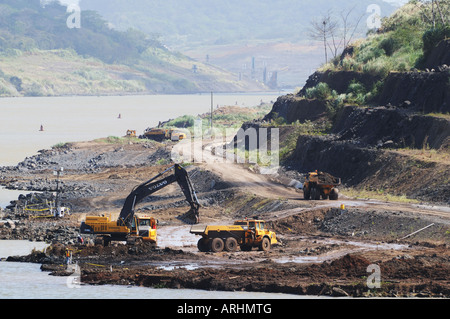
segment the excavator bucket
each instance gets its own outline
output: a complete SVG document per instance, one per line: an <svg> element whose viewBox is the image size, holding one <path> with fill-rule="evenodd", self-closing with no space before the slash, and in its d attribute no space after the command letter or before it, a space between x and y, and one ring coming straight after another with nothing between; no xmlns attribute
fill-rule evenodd
<svg viewBox="0 0 450 319"><path fill-rule="evenodd" d="M189 211L184 214L177 216L177 219L187 224L193 225L194 224L198 224L199 222L199 215L198 210L191 208Z"/></svg>

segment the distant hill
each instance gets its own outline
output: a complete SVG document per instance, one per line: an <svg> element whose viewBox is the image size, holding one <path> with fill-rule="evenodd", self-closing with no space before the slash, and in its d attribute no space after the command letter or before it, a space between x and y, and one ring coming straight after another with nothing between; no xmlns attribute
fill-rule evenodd
<svg viewBox="0 0 450 319"><path fill-rule="evenodd" d="M379 5L383 16L389 15L395 8L386 1L378 0L351 0L341 1L319 0L218 0L126 0L80 0L80 6L84 9L94 9L101 13L119 29L126 29L131 26L149 32L160 35L166 44L175 46L195 44L216 44L233 43L244 40L257 40L286 39L297 41L307 39L307 34L303 31L308 25L312 18L321 16L329 10L337 13L355 8L355 15L364 15L368 6L373 3Z"/></svg>
<svg viewBox="0 0 450 319"><path fill-rule="evenodd" d="M81 27L69 27L69 20L71 16L66 7L55 2L42 5L40 0L0 0L0 96L28 96L78 94L110 94L151 92L152 93L187 93L205 91L245 91L266 89L256 82L239 81L236 75L209 65L199 63L184 55L171 52L155 36L130 28L124 31L119 31L115 29L95 11L81 11Z"/></svg>
<svg viewBox="0 0 450 319"><path fill-rule="evenodd" d="M323 62L323 55L320 41L313 41L307 36L311 20L321 17L329 12L339 19L341 15L352 11L348 21L354 24L360 21L355 37L364 37L368 29L366 21L373 12L367 8L371 5L377 5L382 17L390 15L395 9L394 4L404 2L404 0L348 0L344 1L330 0L208 0L80 0L80 6L84 9L99 10L117 29L124 30L131 27L153 34L170 47L201 61L212 63L234 72L243 74L261 81L277 72L279 86L301 86L309 74Z"/></svg>

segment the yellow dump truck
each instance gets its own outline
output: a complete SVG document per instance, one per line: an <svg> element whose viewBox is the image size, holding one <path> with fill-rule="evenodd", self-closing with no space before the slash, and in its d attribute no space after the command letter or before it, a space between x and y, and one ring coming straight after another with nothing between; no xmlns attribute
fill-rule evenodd
<svg viewBox="0 0 450 319"><path fill-rule="evenodd" d="M183 132L179 130L174 129L158 128L148 128L140 138L145 138L150 139L161 142L162 141L166 139L172 140L173 141L177 141L185 139L187 135Z"/></svg>
<svg viewBox="0 0 450 319"><path fill-rule="evenodd" d="M149 243L156 246L157 235L156 222L155 218L144 216L140 216L134 215L130 225L118 224L116 220L112 220L111 217L107 217L87 216L85 221L82 225L82 234L95 234L95 244L107 246L112 241L126 241L128 245L143 242Z"/></svg>
<svg viewBox="0 0 450 319"><path fill-rule="evenodd" d="M341 180L327 173L318 171L307 173L303 187L304 199L308 200L310 199L315 200L324 199L337 200L339 195L339 191L337 187L341 184Z"/></svg>
<svg viewBox="0 0 450 319"><path fill-rule="evenodd" d="M261 250L266 251L270 250L272 246L278 244L275 233L267 229L265 221L254 219L248 220L236 220L233 225L196 225L191 227L190 233L202 236L199 240L197 244L199 251L204 252L210 251L215 252L220 252L224 250L231 252L236 251L239 247L243 251L250 251L253 247L257 247Z"/></svg>

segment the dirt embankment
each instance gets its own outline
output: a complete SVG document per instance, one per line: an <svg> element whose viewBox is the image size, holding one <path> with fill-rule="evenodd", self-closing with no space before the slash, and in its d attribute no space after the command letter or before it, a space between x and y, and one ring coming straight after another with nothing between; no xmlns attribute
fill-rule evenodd
<svg viewBox="0 0 450 319"><path fill-rule="evenodd" d="M353 71L325 72L316 72L311 75L304 88L296 95L281 96L275 103L271 112L263 120L267 122L282 117L287 124L310 121L314 124L329 120L330 128L320 134L307 135L303 134L298 136L295 150L282 163L285 169L305 173L312 170L326 171L342 178L345 186L389 193L423 201L449 204L450 192L450 120L448 116L450 111L449 76L447 64L441 64L446 59L441 48L449 45L443 42L435 51L436 55L429 63L438 63L439 67L432 70L404 72L392 72L384 80L380 77ZM338 108L332 116L329 111L330 101L305 98L306 90L314 87L319 83L325 83L339 94L346 93L349 86L354 80L361 84L368 92L378 83L383 82L382 88L372 104L364 107L347 105ZM295 123L290 131L295 132Z"/></svg>

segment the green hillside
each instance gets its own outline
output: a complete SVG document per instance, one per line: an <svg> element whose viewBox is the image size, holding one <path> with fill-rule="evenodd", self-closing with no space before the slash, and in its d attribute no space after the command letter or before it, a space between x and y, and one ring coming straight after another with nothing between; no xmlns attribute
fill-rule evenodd
<svg viewBox="0 0 450 319"><path fill-rule="evenodd" d="M376 32L372 32L366 39L357 41L341 56L337 57L331 62L321 68L325 69L363 72L375 75L385 76L392 71L404 72L413 69L424 69L426 61L431 51L440 41L450 37L450 0L440 0L439 10L435 9L434 13L430 3L421 3L417 1L412 1L398 9L390 16L382 20L381 28Z"/></svg>
<svg viewBox="0 0 450 319"><path fill-rule="evenodd" d="M181 54L170 52L157 38L131 28L126 31L116 31L95 11L83 11L79 14L82 18L80 28L68 28L68 21L71 14L66 7L53 2L42 7L39 0L0 0L0 96L31 96L77 94L108 94L149 92L154 93L178 93L208 91L244 91L265 89L260 84L243 81L238 82L237 76L209 65L199 63Z"/></svg>

